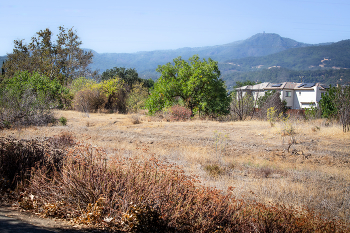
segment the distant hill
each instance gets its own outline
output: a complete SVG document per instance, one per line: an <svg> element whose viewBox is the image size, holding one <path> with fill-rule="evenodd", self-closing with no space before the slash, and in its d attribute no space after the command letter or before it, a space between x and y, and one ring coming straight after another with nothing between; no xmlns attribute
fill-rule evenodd
<svg viewBox="0 0 350 233"><path fill-rule="evenodd" d="M295 82L306 82L310 83L315 82L319 82L325 84L332 84L330 85L342 84L340 85L346 84L350 85L350 69L336 69L302 70L293 70L285 68L279 68L275 67L275 68L246 72L222 72L221 78L226 82L228 89L230 89L234 86L236 81L244 81L248 80L260 82L273 82L275 83L288 81Z"/></svg>
<svg viewBox="0 0 350 233"><path fill-rule="evenodd" d="M282 67L295 70L304 70L327 69L332 68L336 69L343 68L350 68L350 40L344 40L339 42L327 45L317 46L311 46L307 47L290 49L277 53L262 57L249 57L238 59L232 59L225 62L227 69L242 71L249 71L274 67Z"/></svg>
<svg viewBox="0 0 350 233"><path fill-rule="evenodd" d="M200 58L211 58L220 62L224 62L231 59L235 59L247 57L255 57L264 56L289 49L310 46L309 44L301 43L291 39L281 37L277 34L267 33L259 33L245 40L235 42L223 45L193 48L184 48L173 50L162 50L145 52L129 53L106 53L100 54L95 52L93 60L95 62L90 66L94 69L98 69L102 72L107 69L123 66L127 68L135 68L140 73L152 73L156 69L158 65L166 64L168 62L172 62L173 59L180 56L184 59L187 59L195 54L198 54Z"/></svg>
<svg viewBox="0 0 350 233"><path fill-rule="evenodd" d="M98 69L101 73L107 69L117 67L136 68L141 78L150 78L154 79L158 78L160 74L155 71L158 66L171 62L175 58L180 56L184 59L187 59L197 53L200 58L211 58L219 62L219 68L221 72L221 77L225 80L228 87L233 86L236 81L242 81L246 80L278 82L287 81L300 81L302 76L304 82L322 82L328 84L346 84L350 83L350 40L346 40L335 43L327 43L315 45L307 44L303 43L271 33L259 33L247 39L223 45L193 48L182 48L174 50L162 50L132 53L98 53L90 49L84 49L94 52L93 63L90 65L93 70ZM5 58L7 57L3 55L0 59L0 66Z"/></svg>
<svg viewBox="0 0 350 233"><path fill-rule="evenodd" d="M5 61L7 58L7 56L0 56L0 69L2 67L3 61Z"/></svg>

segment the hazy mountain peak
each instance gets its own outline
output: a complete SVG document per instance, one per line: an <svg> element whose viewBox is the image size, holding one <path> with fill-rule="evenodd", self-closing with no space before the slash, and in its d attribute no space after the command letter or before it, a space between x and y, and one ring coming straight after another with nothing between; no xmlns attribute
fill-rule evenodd
<svg viewBox="0 0 350 233"><path fill-rule="evenodd" d="M281 50L289 49L290 48L303 47L310 46L309 44L301 43L289 38L281 37L280 35L273 33L259 33L245 40L244 43L248 46L256 46L274 48L281 48Z"/></svg>

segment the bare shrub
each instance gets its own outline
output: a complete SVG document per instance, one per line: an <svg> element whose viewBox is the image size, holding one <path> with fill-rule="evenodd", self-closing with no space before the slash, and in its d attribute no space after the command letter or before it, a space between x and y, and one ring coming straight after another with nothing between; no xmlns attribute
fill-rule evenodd
<svg viewBox="0 0 350 233"><path fill-rule="evenodd" d="M95 90L86 89L84 90L79 91L75 94L73 102L75 110L82 112L88 113L91 112L95 112L103 108L107 102L107 98L102 94L101 94L99 90L95 89Z"/></svg>
<svg viewBox="0 0 350 233"><path fill-rule="evenodd" d="M0 128L8 128L12 126L44 125L50 123L54 123L55 119L51 110L55 105L51 99L43 97L39 98L36 93L35 93L30 90L26 90L20 97L16 96L11 93L5 92L0 96Z"/></svg>
<svg viewBox="0 0 350 233"><path fill-rule="evenodd" d="M273 169L272 169L269 167L260 167L262 168L258 169L258 173L261 177L266 178L267 178L273 173Z"/></svg>
<svg viewBox="0 0 350 233"><path fill-rule="evenodd" d="M62 160L65 153L62 149L73 145L74 141L70 134L62 134L62 135L42 140L35 139L33 140L17 140L13 138L0 138L0 178L2 181L0 185L0 191L6 191L7 189L14 190L20 185L24 185L31 177L31 169L36 166L45 167L48 173L48 174L58 169L62 166Z"/></svg>
<svg viewBox="0 0 350 233"><path fill-rule="evenodd" d="M261 103L261 107L259 113L258 111L258 116L262 119L267 119L267 115L268 109L269 109L273 108L275 112L276 116L279 116L280 114L285 112L285 106L280 97L280 92L276 92L267 98L265 103Z"/></svg>
<svg viewBox="0 0 350 233"><path fill-rule="evenodd" d="M170 111L170 120L175 121L185 121L191 119L191 110L185 107L179 105L175 105L171 107L169 113Z"/></svg>
<svg viewBox="0 0 350 233"><path fill-rule="evenodd" d="M204 169L209 175L209 176L213 177L217 177L224 174L225 173L225 169L219 165L217 164L209 164L204 167Z"/></svg>
<svg viewBox="0 0 350 233"><path fill-rule="evenodd" d="M140 154L130 157L123 156L124 152L120 150L110 161L102 149L84 145L79 145L70 150L59 172L56 172L54 177L48 179L46 169L39 167L33 172L34 176L26 192L33 194L33 207L37 212L48 215L68 218L80 223L97 225L116 231L120 230L138 232L260 232L345 232L350 229L339 221L321 219L312 213L282 206L265 205L236 199L232 194L233 188L229 188L225 194L214 188L206 188L198 185L196 178L184 175L184 171L174 165L164 163L149 155Z"/></svg>
<svg viewBox="0 0 350 233"><path fill-rule="evenodd" d="M130 118L129 118L132 124L140 124L141 123L141 119L139 115L137 114L133 114L135 115L131 115Z"/></svg>
<svg viewBox="0 0 350 233"><path fill-rule="evenodd" d="M231 115L233 115L239 119L240 120L245 120L248 116L252 116L254 112L254 100L253 96L249 93L245 93L241 90L237 90L234 95L232 99L231 108Z"/></svg>

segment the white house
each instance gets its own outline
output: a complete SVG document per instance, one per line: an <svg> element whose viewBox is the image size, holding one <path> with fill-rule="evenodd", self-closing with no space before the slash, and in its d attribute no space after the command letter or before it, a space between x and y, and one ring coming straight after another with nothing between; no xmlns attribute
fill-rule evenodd
<svg viewBox="0 0 350 233"><path fill-rule="evenodd" d="M296 83L292 82L274 83L265 82L260 84L244 86L236 89L237 91L241 91L245 94L247 93L252 94L255 100L264 95L265 95L265 92L275 90L281 93L280 98L281 96L282 101L285 100L287 104L286 106L291 109L302 109L309 108L312 106L318 107L318 104L322 96L322 93L326 93L328 86L318 83Z"/></svg>

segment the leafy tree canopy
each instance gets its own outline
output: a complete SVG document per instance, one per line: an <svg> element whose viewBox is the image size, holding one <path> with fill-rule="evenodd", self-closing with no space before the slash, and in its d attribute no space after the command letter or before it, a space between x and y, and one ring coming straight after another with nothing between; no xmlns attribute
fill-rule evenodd
<svg viewBox="0 0 350 233"><path fill-rule="evenodd" d="M144 85L144 87L150 88L154 86L154 81L150 79L145 79L139 78L137 71L134 69L129 68L127 69L124 67L115 67L112 69L108 69L102 73L101 80L103 81L117 77L121 78L129 87L131 90L135 83L140 83L141 81Z"/></svg>
<svg viewBox="0 0 350 233"><path fill-rule="evenodd" d="M41 30L33 37L28 45L24 44L22 40L14 40L14 46L13 53L9 54L4 66L5 77L9 78L14 76L16 72L21 71L37 72L48 77L52 80L55 79L59 80L61 84L65 84L78 77L83 76L87 76L92 74L88 68L88 64L92 63L92 58L93 54L90 52L85 52L79 47L82 43L73 28L69 29L66 29L60 26L59 29L59 33L55 42L52 41L52 33L49 29Z"/></svg>
<svg viewBox="0 0 350 233"><path fill-rule="evenodd" d="M179 57L173 60L174 64L168 63L166 65L158 66L157 71L161 73L161 77L157 81L146 104L150 114L152 114L174 104L176 98L181 98L185 106L190 109L193 116L193 111L197 110L198 112L210 115L217 115L229 113L229 107L231 98L227 93L224 81L220 77L220 73L217 62L210 59L201 61L197 55L193 55L188 62Z"/></svg>
<svg viewBox="0 0 350 233"><path fill-rule="evenodd" d="M339 85L336 87L331 87L326 94L325 92L319 103L322 113L322 117L330 119L334 118L338 118L340 122L343 126L343 131L345 132L350 131L350 85L345 85L343 86Z"/></svg>
<svg viewBox="0 0 350 233"><path fill-rule="evenodd" d="M234 88L237 88L249 85L253 85L257 84L257 82L249 80L245 80L247 81L236 81L236 86L235 84ZM261 83L260 81L259 83Z"/></svg>
<svg viewBox="0 0 350 233"><path fill-rule="evenodd" d="M336 117L338 113L338 110L335 103L336 99L336 95L337 89L336 87L330 87L328 91L329 92L324 93L319 103L322 111L322 117L330 119Z"/></svg>
<svg viewBox="0 0 350 233"><path fill-rule="evenodd" d="M48 99L51 101L55 101L59 99L62 93L69 91L64 87L56 80L50 80L47 76L41 75L37 72L31 73L27 71L22 71L24 72L19 72L14 75L12 79L4 79L0 86L0 90L1 94L6 93L4 92L11 93L13 97L17 96L18 98L24 94L25 92L29 91L38 97Z"/></svg>

